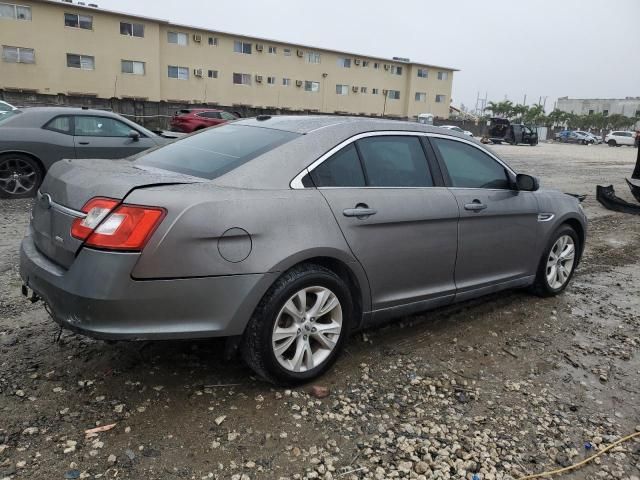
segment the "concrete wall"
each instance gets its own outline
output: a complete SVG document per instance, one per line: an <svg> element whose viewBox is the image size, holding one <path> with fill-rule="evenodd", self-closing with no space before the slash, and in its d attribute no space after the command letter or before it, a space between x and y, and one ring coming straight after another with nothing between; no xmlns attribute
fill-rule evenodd
<svg viewBox="0 0 640 480"><path fill-rule="evenodd" d="M18 3L32 7L32 21L0 20L0 45L35 48L36 64L9 63L4 61L0 62L0 88L9 91L24 91L52 95L84 95L102 98L137 98L154 102L169 101L176 103L214 104L269 109L307 110L330 113L342 112L354 114L394 116L404 118L427 112L443 118L448 118L453 78L453 69L356 55L181 26L160 20L135 17L105 10L43 0L25 0ZM64 26L64 12L93 15L93 29L89 30ZM84 70L66 67L66 53L95 56L95 70ZM144 38L120 35L120 21L145 24ZM145 76L121 73L121 60L143 61L146 66ZM188 67L189 79L181 80L168 77L168 65ZM187 33L188 46L167 43L167 32ZM234 40L241 40L252 44L252 54L234 53ZM233 73L251 74L251 85L234 85ZM319 92L305 91L304 81L320 82ZM308 52L320 53L320 64L308 63ZM400 90L400 99L385 98L384 90ZM351 58L351 69L338 66L338 58ZM336 84L348 85L348 95L337 95ZM417 77L417 68L428 68L428 78ZM426 101L415 101L415 92L427 92ZM207 70L218 70L218 79L208 78ZM217 37L218 46L209 46L208 37ZM447 72L447 80L438 80L438 71ZM392 74L392 67L402 67L402 75ZM291 86L283 86L282 77L291 79ZM195 77L194 70L203 69L203 77ZM266 83L269 76L275 76L275 85ZM436 95L444 95L444 101L435 103ZM276 54L268 54L269 46L276 47ZM284 56L285 47L291 50L292 56ZM256 44L264 45L262 52L257 51ZM201 42L194 41L194 35L201 35ZM256 75L262 75L262 83L256 82ZM302 58L297 55L298 49L303 52ZM299 79L304 86L295 86Z"/></svg>
<svg viewBox="0 0 640 480"><path fill-rule="evenodd" d="M579 115L588 115L591 109L595 113L600 113L607 110L609 115L616 114L621 114L630 117L634 117L636 112L640 112L640 97L621 99L571 99L567 97L557 99L557 108L562 111Z"/></svg>

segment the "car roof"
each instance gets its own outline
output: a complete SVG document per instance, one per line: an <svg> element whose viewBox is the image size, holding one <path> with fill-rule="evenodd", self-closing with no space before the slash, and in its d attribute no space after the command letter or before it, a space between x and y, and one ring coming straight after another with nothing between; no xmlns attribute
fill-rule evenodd
<svg viewBox="0 0 640 480"><path fill-rule="evenodd" d="M197 113L202 112L221 112L225 111L220 109L202 108L184 108L186 109L181 109L177 111L180 112Z"/></svg>
<svg viewBox="0 0 640 480"><path fill-rule="evenodd" d="M382 119L363 117L311 115L307 116L286 115L280 116L270 116L266 115L248 119L242 119L233 123L243 125L281 130L302 134L308 134L323 130L341 130L346 129L357 133L369 131L398 130L418 131L435 133L442 132L436 127L427 125L416 122Z"/></svg>

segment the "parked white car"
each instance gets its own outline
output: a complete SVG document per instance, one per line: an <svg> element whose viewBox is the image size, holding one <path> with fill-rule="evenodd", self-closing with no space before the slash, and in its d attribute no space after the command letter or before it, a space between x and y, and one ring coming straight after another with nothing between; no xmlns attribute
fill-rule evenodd
<svg viewBox="0 0 640 480"><path fill-rule="evenodd" d="M611 147L626 145L633 146L635 145L635 132L629 131L613 131L605 136L605 142Z"/></svg>
<svg viewBox="0 0 640 480"><path fill-rule="evenodd" d="M0 114L2 114L2 113L14 110L17 110L17 108L10 104L6 102L2 101L0 101Z"/></svg>
<svg viewBox="0 0 640 480"><path fill-rule="evenodd" d="M473 137L473 133L467 130L463 130L463 129L457 126L449 125L443 125L438 127L443 128L455 131Z"/></svg>
<svg viewBox="0 0 640 480"><path fill-rule="evenodd" d="M582 134L593 139L594 140L594 144L598 144L602 143L602 138L601 136L596 134L597 133L582 131L578 131L575 133Z"/></svg>

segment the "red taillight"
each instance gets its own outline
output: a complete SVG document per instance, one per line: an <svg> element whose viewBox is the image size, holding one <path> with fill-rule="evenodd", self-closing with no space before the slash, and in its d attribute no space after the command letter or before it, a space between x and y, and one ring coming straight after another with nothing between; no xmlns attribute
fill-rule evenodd
<svg viewBox="0 0 640 480"><path fill-rule="evenodd" d="M109 199L93 199L83 209L87 214L86 219L77 219L72 226L72 235L77 238L85 240L85 245L99 248L119 250L141 250L144 246L155 229L167 213L163 208L123 204L119 206L117 201ZM109 208L104 215L102 209ZM111 203L98 203L106 201Z"/></svg>

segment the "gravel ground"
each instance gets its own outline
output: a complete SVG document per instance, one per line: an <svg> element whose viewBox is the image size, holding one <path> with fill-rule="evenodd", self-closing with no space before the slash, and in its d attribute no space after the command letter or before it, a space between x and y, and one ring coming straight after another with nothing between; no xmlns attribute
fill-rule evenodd
<svg viewBox="0 0 640 480"><path fill-rule="evenodd" d="M29 201L0 201L0 479L112 478L141 479L303 479L415 478L508 479L574 464L625 435L640 430L640 223L637 217L606 211L595 200L595 183L614 184L621 196L631 200L623 180L633 169L635 149L542 144L537 147L495 146L516 169L539 176L543 185L589 195L585 204L591 223L585 257L569 289L557 298L541 299L520 291L508 292L415 316L355 336L332 371L316 383L331 390L327 398L317 398L308 387L284 391L258 381L239 361L223 362L220 341L102 343L67 332L54 344L57 331L40 304L31 304L19 295L18 244L28 222ZM631 440L562 479L640 479L640 442ZM85 436L86 428L114 425L110 430Z"/></svg>

